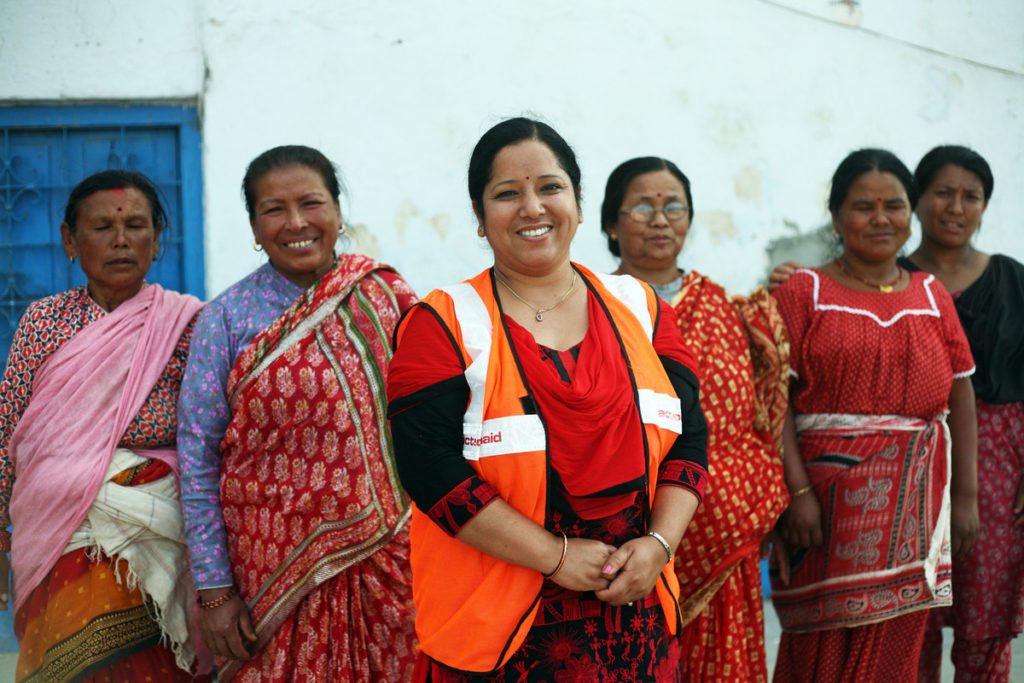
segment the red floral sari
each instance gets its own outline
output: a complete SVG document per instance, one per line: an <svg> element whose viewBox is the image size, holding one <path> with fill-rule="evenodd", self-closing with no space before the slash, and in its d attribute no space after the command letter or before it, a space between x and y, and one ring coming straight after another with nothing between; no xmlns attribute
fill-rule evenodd
<svg viewBox="0 0 1024 683"><path fill-rule="evenodd" d="M384 384L392 331L410 300L401 300L380 273L387 268L363 256L344 255L337 266L252 342L231 371L227 386L233 417L223 441L221 497L236 585L247 602L257 634L256 655L246 663L230 662L221 671L222 680L261 681L396 681L410 678L414 659L413 611L408 556L408 504L397 479L388 429Z"/></svg>
<svg viewBox="0 0 1024 683"><path fill-rule="evenodd" d="M789 501L782 477L781 436L787 401L789 343L773 300L760 288L749 298L729 299L722 288L700 274L690 272L673 302L684 343L700 364L701 402L708 424L709 489L676 555L676 568L681 584L683 671L684 680L767 681L759 559L760 545Z"/></svg>

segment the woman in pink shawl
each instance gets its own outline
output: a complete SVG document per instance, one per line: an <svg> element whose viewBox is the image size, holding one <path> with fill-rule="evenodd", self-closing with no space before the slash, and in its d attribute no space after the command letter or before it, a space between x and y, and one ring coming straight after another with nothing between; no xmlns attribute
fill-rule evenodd
<svg viewBox="0 0 1024 683"><path fill-rule="evenodd" d="M199 300L145 283L146 273L159 252L159 237L168 220L153 183L136 172L109 170L88 177L72 190L61 227L65 253L71 262L79 261L88 285L44 298L30 305L16 330L0 389L0 529L13 525L13 535L0 531L0 609L8 609L10 577L13 569L15 629L20 645L16 679L74 681L191 681L199 667L190 634L194 593L188 570L177 490L176 425L175 407Z"/></svg>

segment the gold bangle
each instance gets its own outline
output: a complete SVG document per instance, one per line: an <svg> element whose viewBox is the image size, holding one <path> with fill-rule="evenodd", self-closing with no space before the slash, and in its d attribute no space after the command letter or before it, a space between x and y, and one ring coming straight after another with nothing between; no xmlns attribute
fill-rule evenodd
<svg viewBox="0 0 1024 683"><path fill-rule="evenodd" d="M814 487L812 483L808 485L803 487L791 493L791 498L797 497L812 491Z"/></svg>
<svg viewBox="0 0 1024 683"><path fill-rule="evenodd" d="M199 602L199 607L204 610L214 609L228 602L235 595L235 591L234 587L230 587L227 593L209 601L203 601L200 597Z"/></svg>
<svg viewBox="0 0 1024 683"><path fill-rule="evenodd" d="M544 578L549 579L553 578L560 570L564 564L567 554L568 539L565 533L563 533L563 546L560 560L552 572L545 574L541 573Z"/></svg>

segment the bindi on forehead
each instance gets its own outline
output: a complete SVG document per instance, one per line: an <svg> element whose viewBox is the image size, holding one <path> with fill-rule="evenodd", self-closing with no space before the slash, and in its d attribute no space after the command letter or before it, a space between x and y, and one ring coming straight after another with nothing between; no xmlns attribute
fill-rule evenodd
<svg viewBox="0 0 1024 683"><path fill-rule="evenodd" d="M116 209L116 210L118 213L122 212L122 207L118 206Z"/></svg>
<svg viewBox="0 0 1024 683"><path fill-rule="evenodd" d="M662 193L661 192L657 192L656 195L659 199L662 195Z"/></svg>
<svg viewBox="0 0 1024 683"><path fill-rule="evenodd" d="M531 180L530 179L530 176L526 176L525 179L527 181Z"/></svg>

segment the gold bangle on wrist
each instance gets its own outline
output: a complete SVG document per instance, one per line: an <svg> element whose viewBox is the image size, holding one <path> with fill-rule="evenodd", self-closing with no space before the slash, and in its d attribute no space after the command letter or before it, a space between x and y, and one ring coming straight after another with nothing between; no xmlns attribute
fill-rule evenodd
<svg viewBox="0 0 1024 683"><path fill-rule="evenodd" d="M791 498L797 497L812 491L814 487L812 483L808 485L800 488L795 491L791 492Z"/></svg>
<svg viewBox="0 0 1024 683"><path fill-rule="evenodd" d="M542 573L542 576L547 579L553 578L560 570L563 566L567 555L567 550L568 540L566 534L562 532L563 542L562 553L559 561L554 570L546 574Z"/></svg>

